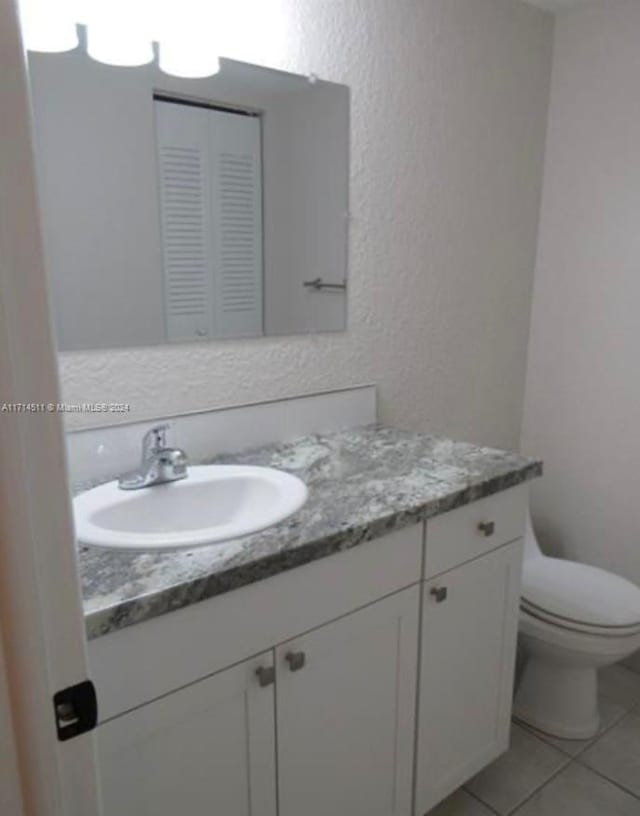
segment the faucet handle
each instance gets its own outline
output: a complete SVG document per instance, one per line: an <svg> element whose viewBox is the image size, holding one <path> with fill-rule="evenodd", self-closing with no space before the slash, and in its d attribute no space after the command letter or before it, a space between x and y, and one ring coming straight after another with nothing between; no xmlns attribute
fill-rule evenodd
<svg viewBox="0 0 640 816"><path fill-rule="evenodd" d="M143 436L143 461L151 454L166 447L166 432L170 427L169 423L164 423L153 427Z"/></svg>

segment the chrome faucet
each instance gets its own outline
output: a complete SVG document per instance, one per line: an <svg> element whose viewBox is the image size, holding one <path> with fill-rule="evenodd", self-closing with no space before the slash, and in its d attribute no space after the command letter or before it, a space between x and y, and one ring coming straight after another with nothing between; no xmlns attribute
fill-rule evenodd
<svg viewBox="0 0 640 816"><path fill-rule="evenodd" d="M170 425L165 424L152 427L144 436L142 446L142 460L139 468L120 477L118 488L125 490L134 490L179 480L187 477L187 456L181 449L168 447L166 440L166 432Z"/></svg>

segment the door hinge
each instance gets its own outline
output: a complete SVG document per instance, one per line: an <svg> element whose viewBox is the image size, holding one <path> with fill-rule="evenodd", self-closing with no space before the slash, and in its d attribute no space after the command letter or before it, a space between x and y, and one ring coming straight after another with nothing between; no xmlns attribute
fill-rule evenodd
<svg viewBox="0 0 640 816"><path fill-rule="evenodd" d="M63 742L94 729L97 723L97 698L94 685L89 679L55 693L53 699L55 719L58 739Z"/></svg>

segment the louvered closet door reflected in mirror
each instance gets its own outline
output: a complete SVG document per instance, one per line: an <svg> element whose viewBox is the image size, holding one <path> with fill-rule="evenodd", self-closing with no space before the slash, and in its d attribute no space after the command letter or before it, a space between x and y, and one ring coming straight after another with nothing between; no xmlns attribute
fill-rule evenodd
<svg viewBox="0 0 640 816"><path fill-rule="evenodd" d="M156 98L155 108L164 272L164 298L166 337L169 341L208 338L255 336L263 334L263 318L261 121L257 114L224 110Z"/></svg>

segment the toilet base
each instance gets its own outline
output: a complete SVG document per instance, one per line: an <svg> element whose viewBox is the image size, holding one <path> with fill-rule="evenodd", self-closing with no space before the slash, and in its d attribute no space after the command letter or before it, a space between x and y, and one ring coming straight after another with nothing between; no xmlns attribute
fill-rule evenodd
<svg viewBox="0 0 640 816"><path fill-rule="evenodd" d="M553 662L547 662L535 655L529 655L524 666L514 701L513 716L526 724L554 736L569 739L589 739L598 732L600 724L597 700L597 670L591 667L559 665Z"/></svg>

